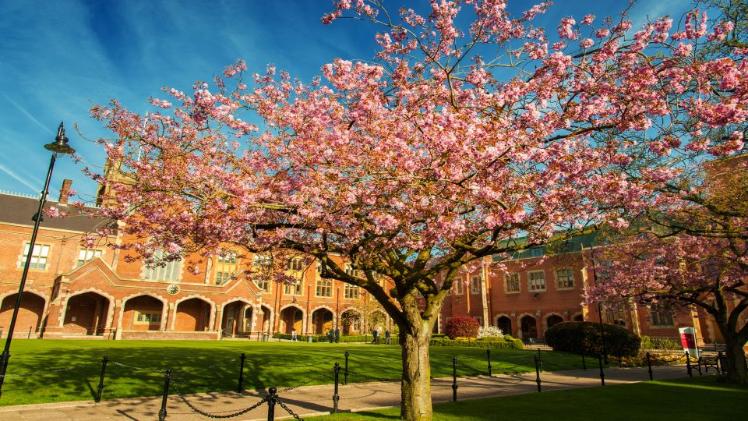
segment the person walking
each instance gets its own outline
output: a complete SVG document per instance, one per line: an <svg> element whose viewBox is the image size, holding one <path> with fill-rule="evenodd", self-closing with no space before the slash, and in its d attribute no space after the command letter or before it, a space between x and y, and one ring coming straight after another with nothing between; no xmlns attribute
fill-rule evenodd
<svg viewBox="0 0 748 421"><path fill-rule="evenodd" d="M385 332L385 344L391 344L391 334L389 329L386 329Z"/></svg>
<svg viewBox="0 0 748 421"><path fill-rule="evenodd" d="M372 334L373 338L372 343L376 344L377 342L378 344L378 331L376 328L372 330Z"/></svg>
<svg viewBox="0 0 748 421"><path fill-rule="evenodd" d="M298 341L297 340L297 333L295 329L292 329L291 336L291 340L294 342Z"/></svg>
<svg viewBox="0 0 748 421"><path fill-rule="evenodd" d="M335 343L339 343L340 341L340 329L336 327L334 331L334 335Z"/></svg>

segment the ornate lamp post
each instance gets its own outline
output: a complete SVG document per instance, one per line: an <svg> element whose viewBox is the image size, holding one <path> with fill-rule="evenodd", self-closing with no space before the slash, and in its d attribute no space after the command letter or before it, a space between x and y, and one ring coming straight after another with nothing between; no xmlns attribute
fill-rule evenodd
<svg viewBox="0 0 748 421"><path fill-rule="evenodd" d="M16 322L33 254L38 231L42 218L42 214L48 191L55 162L58 154L71 154L76 151L68 144L68 138L66 137L63 123L61 121L54 142L44 145L46 149L52 152L52 154L43 189L40 197L29 247L25 262L19 287L3 351L0 357L0 397L2 394L2 387L4 383L5 377L10 356L10 348Z"/></svg>

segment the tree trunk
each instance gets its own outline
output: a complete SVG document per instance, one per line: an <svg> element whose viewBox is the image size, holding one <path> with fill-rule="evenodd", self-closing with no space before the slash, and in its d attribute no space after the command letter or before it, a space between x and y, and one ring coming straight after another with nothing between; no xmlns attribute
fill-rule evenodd
<svg viewBox="0 0 748 421"><path fill-rule="evenodd" d="M401 385L401 419L408 421L430 421L432 416L431 381L430 368L429 345L431 337L431 329L415 328L410 334L401 329L400 336L400 342L402 353L402 363L403 367Z"/></svg>
<svg viewBox="0 0 748 421"><path fill-rule="evenodd" d="M743 384L748 384L748 377L746 367L746 359L742 344L735 336L731 335L725 337L726 345L726 367L722 367L727 370L727 378L730 383Z"/></svg>

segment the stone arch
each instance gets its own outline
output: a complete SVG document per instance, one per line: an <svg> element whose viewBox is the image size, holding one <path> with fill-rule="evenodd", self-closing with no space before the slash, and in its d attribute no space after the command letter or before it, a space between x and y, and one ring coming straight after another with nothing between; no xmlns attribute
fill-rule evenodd
<svg viewBox="0 0 748 421"><path fill-rule="evenodd" d="M381 331L380 333L384 333L385 330L387 330L387 314L383 310L379 309L375 309L369 313L368 324L368 329Z"/></svg>
<svg viewBox="0 0 748 421"><path fill-rule="evenodd" d="M193 294L177 300L174 304L174 310L171 325L171 330L180 331L209 331L212 324L215 305L210 299L198 294Z"/></svg>
<svg viewBox="0 0 748 421"><path fill-rule="evenodd" d="M335 328L335 313L329 306L321 305L316 307L312 310L310 315L311 319L311 327L310 331L317 335L324 334Z"/></svg>
<svg viewBox="0 0 748 421"><path fill-rule="evenodd" d="M297 334L301 334L304 330L305 326L304 320L306 315L302 307L296 304L288 304L280 308L279 313L278 331L281 333L290 334L295 330Z"/></svg>
<svg viewBox="0 0 748 421"><path fill-rule="evenodd" d="M521 338L525 341L529 341L537 339L538 335L537 322L537 318L534 314L523 313L518 318L519 322L519 326L518 333L521 333Z"/></svg>
<svg viewBox="0 0 748 421"><path fill-rule="evenodd" d="M246 335L250 333L252 329L254 312L253 304L243 298L234 298L224 302L221 306L221 322L220 327L223 336L230 336L234 337L238 335ZM247 311L250 311L250 317L247 319Z"/></svg>
<svg viewBox="0 0 748 421"><path fill-rule="evenodd" d="M102 335L111 325L113 320L115 299L112 295L100 290L96 288L88 288L74 292L66 297L60 312L59 323L62 328L67 332L76 333L82 333L88 335Z"/></svg>
<svg viewBox="0 0 748 421"><path fill-rule="evenodd" d="M564 319L562 315L554 312L546 315L544 318L545 329L544 332L546 331L553 326L564 321Z"/></svg>
<svg viewBox="0 0 748 421"><path fill-rule="evenodd" d="M349 335L362 334L364 333L363 322L363 312L359 309L352 307L343 310L340 314L340 323L339 323L342 327L341 331L343 335ZM347 313L351 313L353 316L346 316Z"/></svg>
<svg viewBox="0 0 748 421"><path fill-rule="evenodd" d="M512 336L514 335L513 330L513 324L512 319L509 315L503 314L499 314L496 318L496 327L502 330L503 334Z"/></svg>
<svg viewBox="0 0 748 421"><path fill-rule="evenodd" d="M41 330L43 324L45 311L48 303L46 296L30 289L25 289L21 296L21 303L15 325L14 330L14 336L25 334L29 337L38 334ZM4 330L3 334L7 337L10 323L18 292L10 292L0 297L0 326L3 326Z"/></svg>
<svg viewBox="0 0 748 421"><path fill-rule="evenodd" d="M165 325L168 305L168 301L164 298L152 293L144 292L129 295L122 300L118 325L118 330L146 330L150 331L163 330ZM160 309L155 305L155 301L161 303ZM145 315L140 317L138 313Z"/></svg>

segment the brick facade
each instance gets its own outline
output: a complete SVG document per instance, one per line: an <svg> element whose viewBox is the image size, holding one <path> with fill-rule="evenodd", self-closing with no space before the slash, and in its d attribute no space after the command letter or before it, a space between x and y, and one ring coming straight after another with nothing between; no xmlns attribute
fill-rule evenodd
<svg viewBox="0 0 748 421"><path fill-rule="evenodd" d="M43 246L36 266L30 271L15 332L19 337L99 337L113 339L218 339L222 337L257 337L267 333L322 334L339 327L344 334L364 333L376 328L393 329L392 322L375 301L363 291L354 291L341 282L321 280L314 263L298 271L301 281L299 288L270 282L265 290L246 276L227 276L229 270L241 273L253 265L252 256L243 255L239 249L230 260L194 255L186 256L182 264L147 270L141 261L128 259L128 252L112 250L103 243L89 251L81 246L83 235L103 222L80 215L42 222L37 244ZM460 283L446 300L440 315L439 330L450 317L469 314L487 325L494 325L522 339L542 338L549 325L566 320L598 320L597 309L583 305L583 287L595 277L584 254L580 249L544 257L525 253L503 261L487 260L460 275ZM0 195L0 287L0 330L7 329L22 269L24 248L30 238L36 198ZM650 309L633 307L624 311L603 311L604 321L620 323L642 335L677 337L677 327L695 326L705 342L719 340L719 334L707 316L696 311L678 311L669 325L654 325ZM126 242L135 240L118 234L107 241ZM49 206L66 207L65 203L50 202ZM62 194L71 187L65 183ZM186 270L193 265L198 271Z"/></svg>

